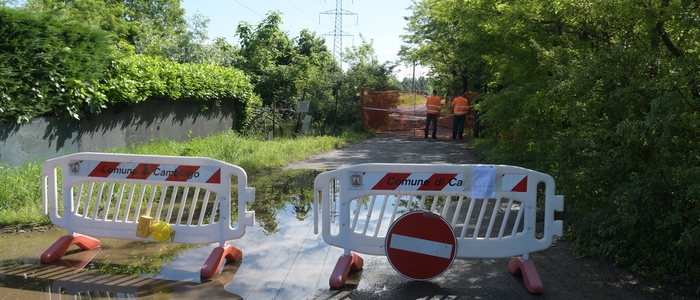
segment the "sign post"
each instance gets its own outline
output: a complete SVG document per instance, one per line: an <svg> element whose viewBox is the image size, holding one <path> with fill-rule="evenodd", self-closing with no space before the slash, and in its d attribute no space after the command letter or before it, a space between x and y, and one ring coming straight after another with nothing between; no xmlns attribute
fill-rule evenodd
<svg viewBox="0 0 700 300"><path fill-rule="evenodd" d="M304 118L303 124L301 125L301 129L299 128L302 114L304 114L308 113L309 109L310 102L308 101L298 101L297 104L296 111L299 115L297 121L296 130L303 134L307 134L308 132L311 120L311 116L306 115Z"/></svg>
<svg viewBox="0 0 700 300"><path fill-rule="evenodd" d="M299 113L307 113L309 109L309 101L298 101L297 104L296 112Z"/></svg>
<svg viewBox="0 0 700 300"><path fill-rule="evenodd" d="M385 250L389 261L396 271L409 278L416 280L429 280L442 274L449 268L454 260L456 252L456 237L452 228L443 218L436 214L422 211L415 211L404 215L397 219L390 227L385 242Z"/></svg>

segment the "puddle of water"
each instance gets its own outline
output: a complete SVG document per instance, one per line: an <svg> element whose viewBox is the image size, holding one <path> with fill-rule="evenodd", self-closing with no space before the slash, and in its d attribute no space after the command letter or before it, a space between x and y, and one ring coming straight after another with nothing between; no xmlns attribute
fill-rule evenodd
<svg viewBox="0 0 700 300"><path fill-rule="evenodd" d="M199 278L200 268L216 245L185 245L169 243L148 243L125 240L100 238L102 248L88 251L81 251L74 245L58 263L39 264L40 255L59 238L67 233L65 229L53 228L45 231L3 235L3 243L0 243L1 278L0 293L16 298L58 298L69 295L85 298L107 297L126 298L133 297L159 299L215 297L269 299L303 298L321 289L328 289L328 279L337 258L342 254L342 250L326 245L320 235L313 234L313 180L322 171L308 170L288 170L251 178L249 185L256 188L256 201L252 208L256 216L256 226L250 227L242 238L226 242L243 251L243 259L225 265L219 274L210 279Z"/></svg>

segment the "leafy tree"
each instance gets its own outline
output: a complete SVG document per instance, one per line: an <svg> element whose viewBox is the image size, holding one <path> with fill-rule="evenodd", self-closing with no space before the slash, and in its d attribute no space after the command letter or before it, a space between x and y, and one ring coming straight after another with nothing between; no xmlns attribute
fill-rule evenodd
<svg viewBox="0 0 700 300"><path fill-rule="evenodd" d="M269 122L285 130L283 123L299 123L295 111L297 101L311 101L310 112L319 127L335 116L331 92L342 72L326 48L324 40L308 30L301 31L298 37L291 39L279 27L282 21L279 13L271 12L259 25L243 23L238 26L237 33L241 42L240 49L234 65L243 70L248 74L255 85L255 91L261 95L265 109L258 112L258 127L266 126L262 123Z"/></svg>
<svg viewBox="0 0 700 300"><path fill-rule="evenodd" d="M285 108L290 108L295 104L291 102L292 97L296 92L293 75L290 65L293 61L293 45L286 33L279 28L282 22L280 12L270 12L262 22L256 26L246 23L240 23L236 31L241 42L240 55L242 59L236 66L248 74L255 86L255 90L261 97L265 106Z"/></svg>
<svg viewBox="0 0 700 300"><path fill-rule="evenodd" d="M131 45L135 45L137 54L160 55L167 56L167 50L181 46L177 43L187 43L191 37L187 31L187 22L185 18L185 10L180 7L180 0L124 0L123 2L126 10L123 15L123 19L137 27L127 39Z"/></svg>
<svg viewBox="0 0 700 300"><path fill-rule="evenodd" d="M123 2L126 8L126 13L124 19L131 22L140 23L150 23L154 27L156 31L161 32L165 35L170 34L178 34L183 33L186 29L185 10L180 7L180 0L124 0Z"/></svg>
<svg viewBox="0 0 700 300"><path fill-rule="evenodd" d="M474 90L481 91L488 82L482 73L486 63L485 58L489 56L498 54L500 45L489 45L489 41L482 40L484 28L474 24L481 24L488 23L491 12L491 6L496 6L491 2L466 1L463 3L456 1L425 0L415 4L411 7L413 15L405 18L408 22L406 30L412 33L402 37L406 45L402 46L399 56L405 61L415 62L430 68L433 82L442 89L458 94L467 90ZM492 53L484 58L482 49L491 49Z"/></svg>
<svg viewBox="0 0 700 300"><path fill-rule="evenodd" d="M57 0L28 0L22 7L34 12L49 12L66 20L79 21L112 33L116 36L115 40L119 50L126 54L133 53L135 45L140 41L149 40L155 44L159 44L169 41L168 37L182 35L187 32L187 23L184 17L185 10L180 7L180 0L130 0L120 1L90 0L73 0L69 1ZM146 50L137 53L148 53Z"/></svg>
<svg viewBox="0 0 700 300"><path fill-rule="evenodd" d="M60 18L70 22L79 22L92 27L99 28L114 35L113 39L119 50L123 53L133 53L133 37L136 33L138 29L138 25L123 18L126 13L126 8L123 2L112 2L101 0L77 0L69 1L47 0L29 0L24 3L22 7L30 11L40 13L50 13L56 18Z"/></svg>
<svg viewBox="0 0 700 300"><path fill-rule="evenodd" d="M234 68L210 64L179 64L156 57L133 55L121 58L116 55L111 38L116 35L67 17L73 6L64 6L58 9L32 13L27 10L14 10L1 7L0 30L0 76L0 120L29 121L38 116L66 116L80 118L88 112L98 114L103 107L134 103L150 97L175 100L185 98L203 101L203 107L217 105L221 101L239 101L237 129L249 121L251 108L258 105L259 98L252 91L252 86L243 72ZM228 60L234 49L225 42L218 40L213 44L227 54L218 56L223 63ZM81 0L81 5L89 2Z"/></svg>
<svg viewBox="0 0 700 300"><path fill-rule="evenodd" d="M315 118L317 126L323 128L332 121L331 116L335 115L334 108L333 88L338 80L342 75L342 71L339 66L333 59L331 54L326 47L324 39L307 30L302 30L299 36L294 40L296 52L294 63L296 70L296 88L299 92L296 98L300 101L310 101L310 107L309 114Z"/></svg>
<svg viewBox="0 0 700 300"><path fill-rule="evenodd" d="M157 31L155 26L143 24L141 33L136 40L136 53L150 55L161 56L173 61L184 63L199 63L212 64L224 66L232 66L237 58L237 49L222 38L215 39L213 43L207 44L208 37L207 30L209 19L202 14L196 13L192 17L187 23L187 31L176 34L165 35L161 32Z"/></svg>
<svg viewBox="0 0 700 300"><path fill-rule="evenodd" d="M698 184L691 181L700 168L700 159L686 159L696 155L700 135L699 124L700 112L694 108L698 102L698 57L686 53L696 53L700 48L695 41L700 33L688 20L697 17L697 4L665 1L638 3L630 1L617 6L604 3L587 6L572 2L565 7L572 13L561 20L563 35L573 35L580 43L579 52L567 63L559 56L557 65L550 61L549 65L565 71L553 73L559 84L551 88L552 97L548 101L563 100L564 126L560 134L568 142L558 146L561 150L553 153L552 158L563 163L558 170L563 176L576 174L573 184L589 186L588 192L571 189L574 196L582 200L571 203L582 219L575 220L580 238L577 242L588 253L604 256L641 272L658 276L687 271L698 276L700 268L684 263L698 259L698 253L689 249L700 244L700 228L692 225L700 214ZM651 254L660 250L667 255ZM584 213L591 207L597 208L592 212ZM578 14L589 15L585 19ZM606 230L599 229L602 223Z"/></svg>
<svg viewBox="0 0 700 300"><path fill-rule="evenodd" d="M414 4L405 41L411 45L402 51L405 59L414 59L430 67L439 86L474 88L484 94L478 107L483 111L489 138L476 144L488 161L520 165L552 174L557 180L557 186L567 198L566 217L570 237L582 253L608 258L645 274L672 278L678 274L689 274L700 279L700 267L689 263L700 258L694 249L700 246L700 185L694 180L700 172L700 118L699 51L698 4L691 1L662 0L642 2L629 0L617 1L532 0L515 2L500 2L473 0L425 0Z"/></svg>
<svg viewBox="0 0 700 300"><path fill-rule="evenodd" d="M17 5L17 0L0 0L0 6L11 7Z"/></svg>
<svg viewBox="0 0 700 300"><path fill-rule="evenodd" d="M400 83L393 77L393 70L397 66L389 62L380 63L377 58L371 41L368 42L363 39L362 45L348 48L344 56L344 61L349 65L349 69L339 82L338 91L338 99L337 114L335 117L337 124L344 126L351 125L359 121L361 92L364 87L385 91L392 90L399 90L402 88Z"/></svg>

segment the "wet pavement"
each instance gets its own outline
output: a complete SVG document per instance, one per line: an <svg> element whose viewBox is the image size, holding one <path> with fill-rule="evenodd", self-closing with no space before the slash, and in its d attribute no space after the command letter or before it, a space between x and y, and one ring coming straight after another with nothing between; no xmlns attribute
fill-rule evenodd
<svg viewBox="0 0 700 300"><path fill-rule="evenodd" d="M337 260L343 253L342 249L327 245L320 235L314 234L312 213L313 181L316 175L325 170L368 162L438 163L443 162L466 163L475 162L464 155L465 144L444 140L429 140L383 135L368 142L355 143L344 148L313 157L304 162L292 164L286 168L266 175L249 176L250 186L256 187L256 225L248 228L244 237L227 242L243 251L243 259L225 265L219 274L210 279L199 278L199 269L215 245L185 245L139 242L116 239L100 238L101 247L95 250L81 251L74 245L58 263L41 264L38 259L48 247L67 232L64 228L51 228L32 230L22 233L3 234L3 242L0 246L1 275L0 294L13 299L59 298L70 295L80 298L154 298L186 299L205 298L282 299L309 299L343 297L350 292L370 293L372 298L386 288L383 284L378 288L365 286L362 271L352 273L345 288L339 290L329 289L328 280ZM365 269L376 267L386 269L386 259L367 256ZM392 274L389 279L405 282L400 274ZM432 154L423 153L427 149L440 149ZM385 150L400 147L402 153Z"/></svg>
<svg viewBox="0 0 700 300"><path fill-rule="evenodd" d="M313 199L313 180L320 170L286 170L266 175L250 181L251 186L259 186L256 192L257 200L253 207L256 212L256 225L248 228L244 237L227 242L242 250L244 255L241 260L224 265L221 273L209 279L200 277L200 268L216 245L187 245L167 243L139 242L127 240L100 238L101 247L93 250L82 251L75 245L57 263L41 264L39 258L44 251L67 232L64 228L38 228L27 232L3 234L3 242L0 246L1 270L0 299L34 299L41 298L56 299L68 295L85 298L201 299L206 298L277 299L296 299L310 295L326 285L336 259L343 251L326 245L320 236L313 233L312 207ZM332 257L330 265L325 262L327 257Z"/></svg>
<svg viewBox="0 0 700 300"><path fill-rule="evenodd" d="M38 258L53 242L66 233L65 229L49 228L20 233L4 233L0 245L0 299L66 299L70 298L93 299L224 299L430 299L657 299L654 295L640 292L634 278L603 277L593 271L597 267L589 261L578 259L565 241L556 241L549 249L529 255L537 267L546 292L540 295L531 295L525 287L522 277L511 275L506 267L511 258L493 259L456 259L446 273L427 281L410 280L394 270L385 256L361 255L365 262L362 270L351 273L345 285L339 289L329 288L329 278L337 260L343 253L342 249L327 245L313 230L313 178L322 171L363 163L453 163L458 164L479 163L472 150L463 142L440 139L436 140L394 135L382 135L319 155L269 174L249 175L249 185L256 188L256 225L248 228L243 238L226 242L244 251L242 259L225 265L219 274L209 279L200 278L199 273L202 263L216 245L186 245L103 239L101 248L81 252L74 246L59 262L41 265Z"/></svg>

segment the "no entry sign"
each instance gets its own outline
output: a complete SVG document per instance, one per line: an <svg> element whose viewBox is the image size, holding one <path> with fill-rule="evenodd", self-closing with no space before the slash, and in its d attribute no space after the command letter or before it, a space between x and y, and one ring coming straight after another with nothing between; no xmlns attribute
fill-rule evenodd
<svg viewBox="0 0 700 300"><path fill-rule="evenodd" d="M393 268L403 275L415 280L427 280L439 276L449 268L454 260L456 251L456 238L453 230L449 224L440 216L429 212L417 211L403 215L393 223L389 229L385 242L386 254Z"/></svg>

